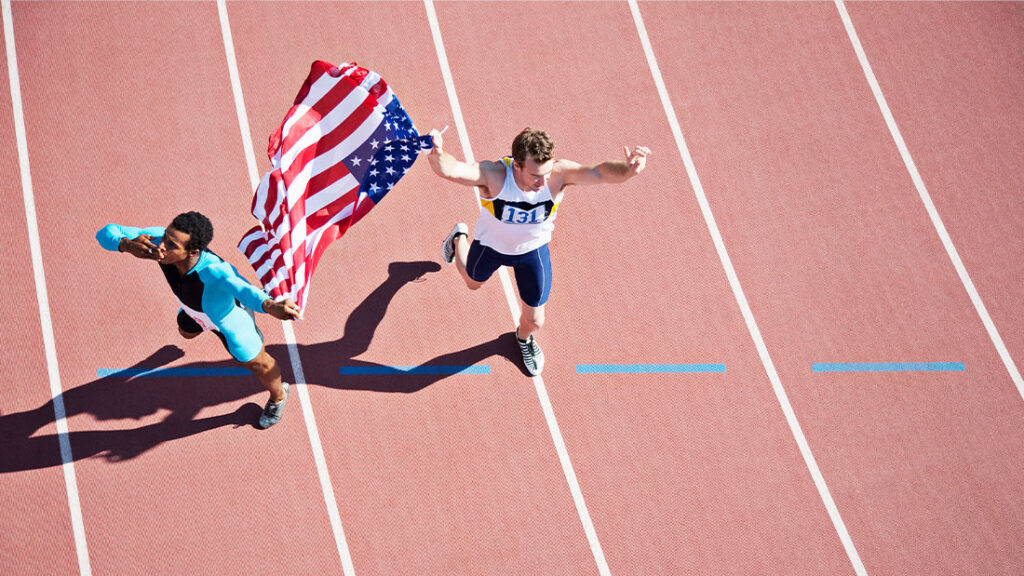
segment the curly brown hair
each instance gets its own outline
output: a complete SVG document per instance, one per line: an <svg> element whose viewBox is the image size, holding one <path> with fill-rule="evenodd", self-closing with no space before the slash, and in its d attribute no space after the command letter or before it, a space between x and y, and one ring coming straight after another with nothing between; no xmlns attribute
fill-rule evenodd
<svg viewBox="0 0 1024 576"><path fill-rule="evenodd" d="M555 142L546 132L526 127L515 138L512 145L512 157L521 167L528 157L532 157L538 164L542 164L552 159Z"/></svg>

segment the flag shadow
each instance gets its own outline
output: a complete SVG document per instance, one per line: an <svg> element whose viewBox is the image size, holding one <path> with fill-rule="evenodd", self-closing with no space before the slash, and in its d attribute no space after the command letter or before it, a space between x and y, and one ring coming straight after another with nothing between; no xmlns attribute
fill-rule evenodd
<svg viewBox="0 0 1024 576"><path fill-rule="evenodd" d="M339 367L370 369L387 369L392 367L356 358L368 350L377 328L385 316L391 301L404 285L418 280L426 274L440 270L440 265L433 262L392 262L388 268L388 278L364 299L347 318L341 339L298 347L306 380L311 384L340 389L396 393L413 393L452 375L448 373L438 373L437 368L457 366L466 367L478 364L491 357L501 357L517 366L520 353L511 331L501 334L490 340L465 349L441 355L426 361L404 373L339 375ZM288 357L286 347L267 348L280 362Z"/></svg>
<svg viewBox="0 0 1024 576"><path fill-rule="evenodd" d="M206 376L128 376L113 374L66 390L61 397L67 419L87 414L98 421L137 420L165 411L167 415L159 422L128 429L69 431L71 453L75 461L95 457L114 462L132 459L161 444L225 426L253 427L262 409L258 404L248 401L229 413L196 419L202 408L241 401L262 390L252 375ZM379 364L354 359L367 350L393 298L404 285L441 268L434 262L395 262L390 265L387 279L359 304L346 321L343 336L335 341L298 346L307 384L330 388L395 393L413 393L452 375L450 374L391 374L343 377L338 371L340 365L386 368ZM52 429L56 417L52 400L32 410L0 415L0 474L56 466L63 463L57 435ZM441 355L422 363L420 367L461 365L470 366L493 356L503 357L514 364L518 363L518 351L510 332L465 349ZM182 348L167 344L129 368L133 372L153 370L185 357ZM239 368L237 362L198 362L174 367L189 370ZM290 369L287 346L278 344L266 347L278 361L288 380Z"/></svg>

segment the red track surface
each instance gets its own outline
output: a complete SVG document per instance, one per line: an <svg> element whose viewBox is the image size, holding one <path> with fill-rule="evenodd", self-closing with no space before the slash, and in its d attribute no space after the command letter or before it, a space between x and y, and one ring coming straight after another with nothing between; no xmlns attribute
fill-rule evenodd
<svg viewBox="0 0 1024 576"><path fill-rule="evenodd" d="M640 2L640 9L688 147L755 320L860 560L870 574L1020 574L1023 570L1024 404L953 267L880 113L833 3ZM515 132L528 125L551 131L561 156L588 163L619 157L623 145L646 144L655 150L644 175L623 185L571 189L559 211L552 256L555 277L546 326L538 336L549 360L543 378L604 557L612 574L850 574L855 570L815 485L730 287L673 138L626 2L438 2L436 13L475 157L505 155ZM17 2L13 14L21 94L55 344L90 564L94 574L318 574L343 572L297 394L281 424L265 432L251 427L266 396L252 377L96 378L98 368L232 366L213 337L182 342L173 327L174 302L155 267L101 250L92 237L103 224L164 225L180 211L199 208L217 225L212 248L254 278L234 243L251 224L249 178L215 2ZM593 574L599 571L531 380L522 372L511 334L514 325L498 277L478 292L466 291L454 270L437 264L439 242L454 222L477 217L471 190L443 182L421 160L374 212L326 253L315 277L305 320L293 328L350 557L356 574ZM1024 364L1022 190L1024 182L1024 9L1017 3L849 3L850 15L914 160L1013 360ZM353 61L382 73L422 131L448 124L447 149L463 156L423 3L411 2L227 3L241 85L260 172L266 169L265 145L314 60ZM0 408L1 565L17 575L79 573L34 287L11 106L0 117L7 246L0 263L15 276L0 288L8 308L0 341L6 353ZM844 374L812 373L812 362L963 361L965 372ZM576 364L723 363L726 374L577 375ZM412 366L423 364L489 365L489 376L339 376L338 366ZM281 326L261 315L268 348L294 380ZM0 101L11 103L9 83L0 82Z"/></svg>
<svg viewBox="0 0 1024 576"><path fill-rule="evenodd" d="M30 460L35 453L59 454L58 449L44 355L38 310L28 250L9 249L2 252L0 263L5 270L23 270L17 281L0 283L0 297L6 302L16 302L5 315L0 342L5 353L1 365L4 385L0 390L0 430L5 460ZM0 559L7 564L38 574L58 574L68 572L76 567L66 493L60 468L48 467L0 474L0 493L3 497L3 512L0 516ZM13 207L23 205L20 178L12 177L0 181L0 191L9 210L0 211L0 228L6 233L10 246L27 244L27 233L23 211ZM0 119L0 133L5 134L0 160L3 173L11 175L19 174L12 115L8 103ZM0 97L10 103L9 83L1 82ZM13 414L23 414L24 418L13 418ZM31 441L27 440L29 434L35 435Z"/></svg>

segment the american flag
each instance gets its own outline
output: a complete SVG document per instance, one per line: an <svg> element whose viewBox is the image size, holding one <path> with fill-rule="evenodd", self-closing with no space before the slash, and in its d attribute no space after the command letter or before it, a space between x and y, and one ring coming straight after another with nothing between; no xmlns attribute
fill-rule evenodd
<svg viewBox="0 0 1024 576"><path fill-rule="evenodd" d="M269 295L276 299L291 298L301 310L305 308L311 276L326 247L371 210L409 169L422 149L431 148L430 136L420 136L392 90L378 74L349 62L338 66L317 60L280 127L271 135L268 153L272 167L262 178L253 198L252 213L261 222L245 234L238 246L251 263Z"/></svg>

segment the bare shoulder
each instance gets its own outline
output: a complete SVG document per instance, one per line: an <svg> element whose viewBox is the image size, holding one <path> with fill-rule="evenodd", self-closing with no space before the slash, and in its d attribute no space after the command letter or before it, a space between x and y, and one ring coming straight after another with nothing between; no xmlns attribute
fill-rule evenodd
<svg viewBox="0 0 1024 576"><path fill-rule="evenodd" d="M572 160L564 159L557 159L553 167L550 183L551 188L555 190L559 190L563 189L567 186L580 183L580 174L592 169L592 167L582 165Z"/></svg>
<svg viewBox="0 0 1024 576"><path fill-rule="evenodd" d="M504 178L505 170L505 165L500 161L484 160L479 162L479 164L481 171L488 175L500 175Z"/></svg>
<svg viewBox="0 0 1024 576"><path fill-rule="evenodd" d="M575 171L581 168L580 164L574 161L566 159L556 159L553 168L554 173Z"/></svg>
<svg viewBox="0 0 1024 576"><path fill-rule="evenodd" d="M501 161L483 160L478 163L479 168L485 185L481 187L480 195L485 198L491 198L497 195L500 191L504 184L506 167Z"/></svg>

